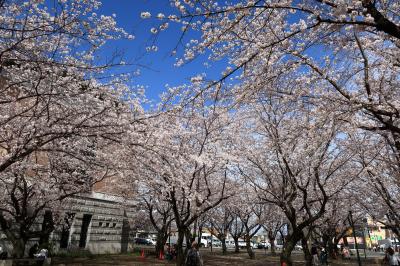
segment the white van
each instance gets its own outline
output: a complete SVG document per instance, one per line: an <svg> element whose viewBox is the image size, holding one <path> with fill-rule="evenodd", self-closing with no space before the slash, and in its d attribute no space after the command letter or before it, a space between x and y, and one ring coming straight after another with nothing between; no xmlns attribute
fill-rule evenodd
<svg viewBox="0 0 400 266"><path fill-rule="evenodd" d="M201 240L200 244L199 242L200 247L208 247L208 243L209 239L210 236L206 235L202 235L201 238L200 242Z"/></svg>

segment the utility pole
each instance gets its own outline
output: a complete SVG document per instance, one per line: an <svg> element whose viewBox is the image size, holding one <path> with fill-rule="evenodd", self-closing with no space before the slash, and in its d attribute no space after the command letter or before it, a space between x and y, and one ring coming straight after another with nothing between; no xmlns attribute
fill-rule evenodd
<svg viewBox="0 0 400 266"><path fill-rule="evenodd" d="M358 248L358 244L357 243L355 230L354 223L352 216L352 211L349 211L349 221L352 228L354 240L356 250L357 254L358 264L360 266L362 266L360 257Z"/></svg>

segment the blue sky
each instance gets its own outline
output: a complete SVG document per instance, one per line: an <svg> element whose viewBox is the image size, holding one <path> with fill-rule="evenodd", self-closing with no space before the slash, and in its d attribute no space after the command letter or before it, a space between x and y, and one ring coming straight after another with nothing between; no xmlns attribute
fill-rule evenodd
<svg viewBox="0 0 400 266"><path fill-rule="evenodd" d="M141 66L134 67L140 69L140 75L133 80L133 85L142 85L146 86L146 96L153 101L158 101L158 96L165 88L165 84L176 85L187 83L190 78L198 73L206 72L200 60L196 60L182 67L174 67L175 60L176 56L172 56L171 53L177 43L180 36L180 25L171 23L169 29L158 34L154 44L158 46L158 52L146 52L146 47L153 45L155 35L150 33L150 29L154 26L159 25L160 21L154 18L160 12L167 15L176 12L171 6L169 0L115 0L117 1L103 0L103 4L98 13L106 15L116 14L116 20L119 26L135 36L133 41L124 40L111 42L105 48L106 54L112 54L116 49L124 51L127 62L132 62ZM144 11L148 11L153 15L152 19L141 19L140 14ZM181 46L177 54L182 54L183 49ZM193 37L194 33L190 33L187 38Z"/></svg>

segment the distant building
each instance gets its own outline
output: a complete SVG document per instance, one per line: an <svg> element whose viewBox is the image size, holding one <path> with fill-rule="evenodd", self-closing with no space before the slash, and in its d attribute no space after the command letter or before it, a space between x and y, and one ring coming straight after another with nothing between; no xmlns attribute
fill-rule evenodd
<svg viewBox="0 0 400 266"><path fill-rule="evenodd" d="M77 195L65 200L65 217L64 221L60 227L53 231L50 237L50 242L54 252L59 253L67 252L75 250L86 250L94 254L115 253L127 252L133 248L133 240L135 236L129 225L129 220L134 215L134 211L119 197L97 192L92 192L91 194L85 195ZM11 252L12 247L0 230L0 245L6 247L7 251ZM38 239L31 239L27 245L26 252L28 251L30 246L38 241ZM37 226L40 226L40 220Z"/></svg>

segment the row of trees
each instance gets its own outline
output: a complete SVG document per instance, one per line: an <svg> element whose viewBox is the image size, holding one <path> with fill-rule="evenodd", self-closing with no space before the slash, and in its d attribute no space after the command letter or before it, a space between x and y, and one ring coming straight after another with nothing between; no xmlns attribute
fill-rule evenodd
<svg viewBox="0 0 400 266"><path fill-rule="evenodd" d="M210 1L174 1L179 13L165 18L183 24L183 41L192 30L201 31L201 39L188 42L179 65L206 54L208 63L220 60L228 64L218 80L208 80L203 76L193 77L190 84L168 89L158 110L142 112L137 95L125 85L125 75L115 75L121 58L102 63L97 56L106 40L132 37L116 26L113 18L95 14L100 2L93 0L56 1L51 7L46 1L7 1L0 1L0 61L1 65L0 124L0 189L5 192L0 197L0 227L13 244L15 256L23 256L27 239L48 234L54 226L47 226L47 231L35 231L34 225L46 210L52 210L52 224L64 217L60 206L66 197L90 190L95 183L107 179L112 189L128 197L140 198L151 222L159 233L157 249L163 249L170 223L178 229L178 265L183 265L185 254L184 241L190 242L202 226L207 226L224 243L228 230L237 243L240 236L246 240L250 257L254 257L250 247L250 238L263 226L272 240L281 229L286 235L281 261L292 266L291 253L297 242L302 243L307 264L312 265L307 241L319 234L331 252L348 227L348 214L351 209L357 218L369 215L399 234L399 185L400 148L398 71L399 7L396 1L236 1L231 5Z"/></svg>
<svg viewBox="0 0 400 266"><path fill-rule="evenodd" d="M214 178L226 198L221 201L207 201L210 211L199 203L184 207L188 223L181 227L178 213L174 213L178 230L188 228L204 211L208 213L216 233L223 239L230 221L225 206L231 199L244 213L238 216L242 222L246 221L246 210L252 211L251 219L256 220L272 205L277 218L270 222L284 220L289 229L280 261L292 266L291 253L296 243L302 243L307 265L312 265L307 241L314 235L319 234L331 252L348 228L349 210L361 217L368 215L382 222L397 235L399 226L399 121L398 56L399 46L399 5L394 1L286 1L242 0L230 4L220 1L175 1L177 14L167 17L184 26L180 41L188 39L181 57L177 62L178 66L196 60L205 60L210 67L214 60L216 72L223 63L227 67L216 80L202 75L192 78L192 84L170 89L171 94L165 99L182 99L181 108L175 115L179 117L198 108L199 103L207 103L200 110L213 110L214 115L205 117L204 127L195 126L192 131L196 136L205 129L208 123L214 123L222 110L232 123L218 123L223 126L219 131L217 140L205 139L204 148L217 145L219 151L226 152L219 159L209 155L193 162L194 169L201 165L205 172L187 171L179 182L162 181L174 191L188 191L183 187L189 185L207 186L207 168L217 164L216 158L226 163ZM193 197L184 193L178 196L182 198L205 198L207 192L190 187ZM181 124L185 130L198 123L191 120ZM196 35L190 31L199 31L201 38L189 40ZM250 225L245 235L258 230ZM165 175L163 170L155 173L156 177ZM168 193L164 201L173 204ZM198 154L191 147L189 155ZM272 223L266 230L275 231ZM174 144L180 143L176 138Z"/></svg>

